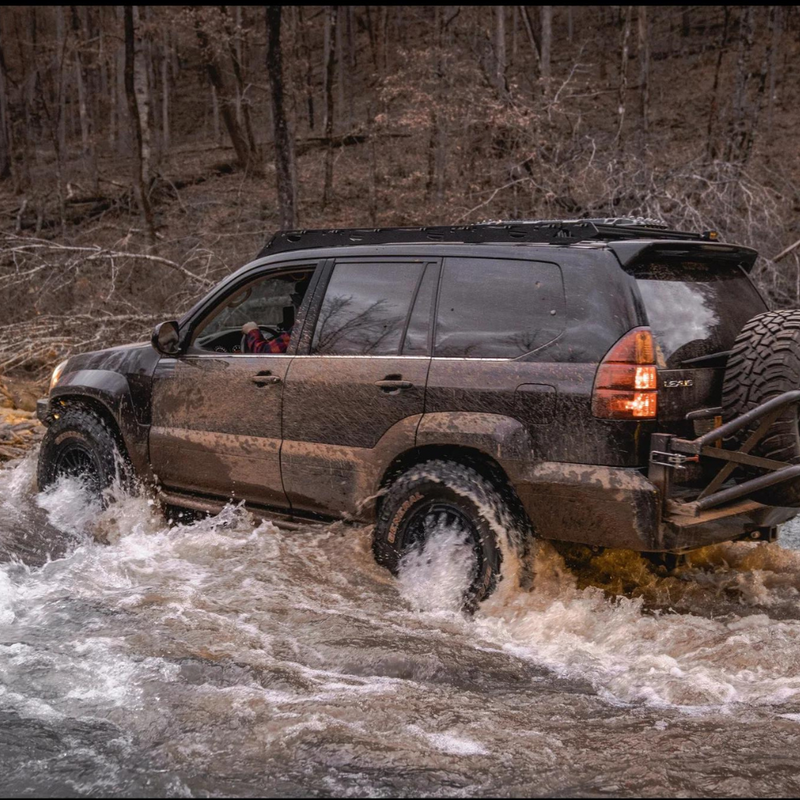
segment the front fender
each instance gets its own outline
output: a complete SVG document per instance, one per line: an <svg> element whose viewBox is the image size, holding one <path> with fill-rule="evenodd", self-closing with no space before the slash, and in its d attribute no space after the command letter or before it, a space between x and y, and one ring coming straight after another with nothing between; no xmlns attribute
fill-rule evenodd
<svg viewBox="0 0 800 800"><path fill-rule="evenodd" d="M148 439L149 425L139 423L129 383L124 375L107 370L89 369L80 369L64 374L51 392L49 405L51 410L59 402L67 402L71 400L88 400L90 404L101 406L105 413L115 423L136 472L141 475L149 474Z"/></svg>

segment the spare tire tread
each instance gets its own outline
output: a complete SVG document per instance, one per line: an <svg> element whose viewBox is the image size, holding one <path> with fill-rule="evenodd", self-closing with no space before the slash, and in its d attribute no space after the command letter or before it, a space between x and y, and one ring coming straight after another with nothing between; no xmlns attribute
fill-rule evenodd
<svg viewBox="0 0 800 800"><path fill-rule="evenodd" d="M723 385L722 406L726 420L734 418L787 391L800 388L800 309L765 312L756 316L744 325L736 340L727 364ZM753 449L754 454L795 464L800 463L800 438L797 407L792 406L774 422L767 434ZM763 492L755 498L776 505L800 505L800 482L776 486ZM757 426L757 422L727 440L729 446L738 447Z"/></svg>

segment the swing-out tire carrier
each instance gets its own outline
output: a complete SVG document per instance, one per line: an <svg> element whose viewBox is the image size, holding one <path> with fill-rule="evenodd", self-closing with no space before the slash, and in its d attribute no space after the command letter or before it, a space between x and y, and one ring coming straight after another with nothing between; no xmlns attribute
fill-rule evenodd
<svg viewBox="0 0 800 800"><path fill-rule="evenodd" d="M714 542L746 537L752 539L773 540L777 533L777 526L798 514L798 509L767 506L755 500L753 496L768 487L800 479L800 464L754 456L751 452L766 434L774 421L790 406L800 402L800 390L783 393L693 440L684 439L670 434L659 433L652 436L648 479L657 489L661 501L658 550L678 551L691 549ZM674 483L675 471L683 468L687 462L711 460L721 466L714 478L704 487L690 492ZM725 449L722 441L746 428L756 426L737 449ZM762 473L734 483L730 476L740 467L757 469ZM715 417L721 409L712 408L704 414L695 412L692 418Z"/></svg>

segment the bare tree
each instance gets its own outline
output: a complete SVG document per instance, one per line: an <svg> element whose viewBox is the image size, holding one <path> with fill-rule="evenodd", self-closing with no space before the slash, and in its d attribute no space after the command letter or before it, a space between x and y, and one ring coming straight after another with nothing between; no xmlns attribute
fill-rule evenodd
<svg viewBox="0 0 800 800"><path fill-rule="evenodd" d="M506 87L506 27L505 23L506 9L505 5L497 5L495 9L496 26L495 27L495 79L496 85L499 91L504 91Z"/></svg>
<svg viewBox="0 0 800 800"><path fill-rule="evenodd" d="M326 7L324 59L324 77L323 88L325 112L324 130L327 146L325 158L322 206L326 207L330 201L333 181L333 118L334 114L333 85L335 62L335 45L338 13L338 6L332 5Z"/></svg>
<svg viewBox="0 0 800 800"><path fill-rule="evenodd" d="M8 93L9 89L8 74L4 51L4 42L5 36L0 23L0 180L6 180L12 176L12 141L11 126L9 116L9 102Z"/></svg>
<svg viewBox="0 0 800 800"><path fill-rule="evenodd" d="M266 16L268 36L266 64L271 92L271 100L273 124L277 191L280 209L281 225L282 229L292 229L297 226L295 158L293 137L284 105L284 84L281 42L281 28L282 6L266 6Z"/></svg>
<svg viewBox="0 0 800 800"><path fill-rule="evenodd" d="M125 67L124 76L130 123L132 128L136 154L135 165L134 192L142 213L148 238L151 244L155 244L155 227L153 214L149 199L148 186L145 180L145 163L141 117L136 90L135 67L135 45L134 8L130 6L124 6L124 21Z"/></svg>
<svg viewBox="0 0 800 800"><path fill-rule="evenodd" d="M221 114L236 154L238 164L242 168L259 174L263 171L256 154L251 148L246 133L238 122L236 114L236 101L226 86L215 48L205 27L202 15L205 10L192 7L196 35L209 79L220 105Z"/></svg>
<svg viewBox="0 0 800 800"><path fill-rule="evenodd" d="M650 37L649 23L647 12L647 6L639 5L638 10L638 37L639 77L639 97L641 133L640 137L642 149L645 148L649 131L649 101Z"/></svg>
<svg viewBox="0 0 800 800"><path fill-rule="evenodd" d="M629 44L631 29L632 6L626 6L625 10L621 40L618 97L618 125L616 139L621 148L623 141L622 137L626 111L626 100L628 81Z"/></svg>
<svg viewBox="0 0 800 800"><path fill-rule="evenodd" d="M541 75L544 80L546 87L551 75L551 56L552 34L552 20L553 6L541 6Z"/></svg>

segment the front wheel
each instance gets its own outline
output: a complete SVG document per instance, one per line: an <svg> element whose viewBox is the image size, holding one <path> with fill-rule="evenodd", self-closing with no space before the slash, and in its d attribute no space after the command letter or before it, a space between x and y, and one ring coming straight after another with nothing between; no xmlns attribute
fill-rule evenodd
<svg viewBox="0 0 800 800"><path fill-rule="evenodd" d="M468 558L463 607L470 612L493 592L500 578L502 557L494 531L508 526L509 515L503 495L495 485L470 467L447 461L430 461L413 468L396 479L384 496L374 531L373 552L378 563L388 568L395 576L399 572L403 558L414 551L425 555L426 549L439 543L441 547L450 548L448 556L460 560L466 546L472 555Z"/></svg>
<svg viewBox="0 0 800 800"><path fill-rule="evenodd" d="M43 491L62 477L75 477L84 481L92 494L99 496L120 476L121 461L116 440L108 425L97 415L82 407L66 407L53 420L47 429L40 448L37 475L39 490Z"/></svg>

